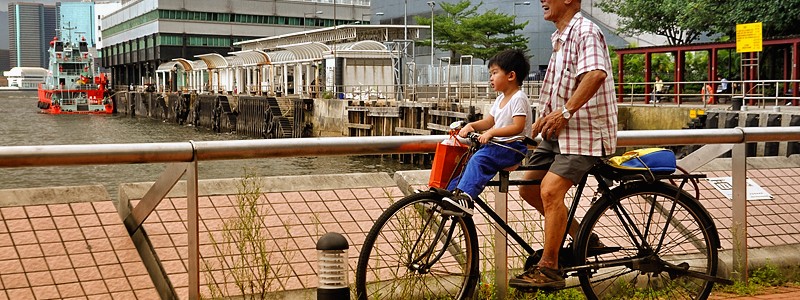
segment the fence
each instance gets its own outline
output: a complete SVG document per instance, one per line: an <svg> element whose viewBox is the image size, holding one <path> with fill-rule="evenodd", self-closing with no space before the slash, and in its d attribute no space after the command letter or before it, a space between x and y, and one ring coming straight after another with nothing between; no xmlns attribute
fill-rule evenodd
<svg viewBox="0 0 800 300"><path fill-rule="evenodd" d="M729 87L727 92L710 94L717 98L722 97L728 100L734 97L743 97L745 101L752 100L756 106L762 108L774 103L775 106L781 106L790 103L796 106L800 97L793 97L791 87L799 80L763 80L741 81L727 81ZM673 103L672 98L677 98L677 104L679 105L689 99L700 99L703 104L707 104L708 95L702 92L703 86L707 84L717 87L723 82L719 81L703 81L669 82L663 81L665 91L659 94L654 93L654 83L644 83L640 82L632 83L617 83L617 89L621 88L622 92L617 91L619 98L631 103L645 99L649 99L654 103L655 97L666 99ZM644 92L649 85L650 93ZM718 88L712 88L714 92Z"/></svg>
<svg viewBox="0 0 800 300"><path fill-rule="evenodd" d="M12 146L0 147L0 167L49 166L148 163L169 163L167 168L139 203L129 211L127 207L120 207L120 215L126 216L123 221L131 235L137 232L146 218L150 215L175 184L186 174L187 178L189 268L189 299L199 299L199 284L198 177L198 161L306 156L357 155L414 153L432 153L437 145L445 136L406 136L319 138L186 142L135 144L66 145L42 146ZM680 161L679 165L691 172L732 149L733 211L732 233L734 238L745 242L735 245L732 265L734 270L745 279L747 274L746 169L746 142L800 141L800 127L750 128L641 131L623 131L619 133L618 147L664 145L705 145ZM499 233L495 252L498 261L507 261L505 236ZM499 263L496 270L497 282L507 282L507 263ZM505 218L506 199L504 194L498 194L496 205L500 215ZM498 295L503 295L505 286L499 285Z"/></svg>

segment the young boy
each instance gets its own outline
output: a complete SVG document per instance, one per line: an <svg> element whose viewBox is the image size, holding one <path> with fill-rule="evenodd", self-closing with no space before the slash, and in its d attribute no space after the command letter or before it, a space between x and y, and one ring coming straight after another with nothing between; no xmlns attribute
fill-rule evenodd
<svg viewBox="0 0 800 300"><path fill-rule="evenodd" d="M446 209L463 212L468 215L473 215L473 199L483 191L487 182L493 178L500 170L516 165L522 160L527 150L527 146L521 141L514 142L500 146L488 142L494 137L531 136L533 117L527 95L521 89L524 79L529 72L530 66L527 58L521 50L506 50L497 54L489 60L490 83L494 90L500 93L488 114L481 120L469 123L460 130L459 136L466 137L468 133L475 131L483 131L479 138L480 143L485 144L469 160L462 174L451 181L448 186L448 190L454 191L454 196L444 198L444 205ZM506 146L517 150L508 149L502 146Z"/></svg>

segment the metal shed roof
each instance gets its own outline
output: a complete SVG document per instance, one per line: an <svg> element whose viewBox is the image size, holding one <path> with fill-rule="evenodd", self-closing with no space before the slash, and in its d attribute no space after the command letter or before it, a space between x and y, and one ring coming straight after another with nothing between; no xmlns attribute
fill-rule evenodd
<svg viewBox="0 0 800 300"><path fill-rule="evenodd" d="M183 69L183 67L179 62L173 61L168 61L170 62L165 62L159 65L156 71L157 72L168 72L175 68L179 67Z"/></svg>
<svg viewBox="0 0 800 300"><path fill-rule="evenodd" d="M193 70L193 62L183 58L176 58L172 60L175 61L179 63L183 66L184 70L189 71Z"/></svg>
<svg viewBox="0 0 800 300"><path fill-rule="evenodd" d="M330 47L322 43L318 42L311 42L307 43L303 43L288 45L283 45L278 47L288 50L292 52L295 56L295 60L315 60L322 59L324 51L325 52L331 51Z"/></svg>
<svg viewBox="0 0 800 300"><path fill-rule="evenodd" d="M228 67L228 60L220 54L215 53L206 54L196 55L195 57L199 58L204 61L209 69L223 68Z"/></svg>
<svg viewBox="0 0 800 300"><path fill-rule="evenodd" d="M204 60L195 60L197 61L192 61L193 70L206 70L209 68Z"/></svg>
<svg viewBox="0 0 800 300"><path fill-rule="evenodd" d="M250 66L270 64L270 57L264 51L258 50L247 50L243 51L239 51L229 53L241 58L242 62L242 66Z"/></svg>
<svg viewBox="0 0 800 300"><path fill-rule="evenodd" d="M341 50L368 50L379 51L383 50L385 51L389 49L383 44L379 42L372 40L363 40L365 41L360 41L352 43L346 44L341 45L348 45L347 48Z"/></svg>
<svg viewBox="0 0 800 300"><path fill-rule="evenodd" d="M266 54L268 57L271 64L282 63L286 62L295 61L296 59L295 54L290 51L286 50L282 50L278 51L268 52Z"/></svg>

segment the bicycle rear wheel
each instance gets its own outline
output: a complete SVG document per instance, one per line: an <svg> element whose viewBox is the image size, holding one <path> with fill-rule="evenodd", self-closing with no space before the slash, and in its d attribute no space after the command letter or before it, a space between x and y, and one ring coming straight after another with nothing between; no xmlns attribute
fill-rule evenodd
<svg viewBox="0 0 800 300"><path fill-rule="evenodd" d="M617 197L605 195L589 209L579 232L575 250L575 255L579 262L585 262L588 267L578 271L582 288L588 299L707 299L714 283L708 279L716 275L718 259L717 247L719 243L716 229L710 216L694 198L674 186L659 182L652 184L637 182L616 188L610 193ZM592 232L597 233L605 245L605 249L589 249L589 237Z"/></svg>
<svg viewBox="0 0 800 300"><path fill-rule="evenodd" d="M479 277L478 258L479 254L476 229L471 218L464 218L442 215L440 207L442 196L431 192L422 192L405 197L392 205L380 216L369 232L360 253L356 274L356 293L358 299L465 299L471 296Z"/></svg>

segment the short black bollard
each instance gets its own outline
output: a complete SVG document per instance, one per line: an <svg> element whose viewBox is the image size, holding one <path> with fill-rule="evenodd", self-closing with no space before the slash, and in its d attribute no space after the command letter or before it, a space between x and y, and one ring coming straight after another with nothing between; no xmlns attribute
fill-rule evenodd
<svg viewBox="0 0 800 300"><path fill-rule="evenodd" d="M317 291L317 300L350 299L350 293L348 275L348 257L347 250L349 246L345 237L338 233L334 232L329 232L322 236L318 241L316 247L318 251L318 271L319 283Z"/></svg>
<svg viewBox="0 0 800 300"><path fill-rule="evenodd" d="M731 101L732 105L731 110L735 111L739 111L742 110L742 106L744 105L744 96L733 96Z"/></svg>

